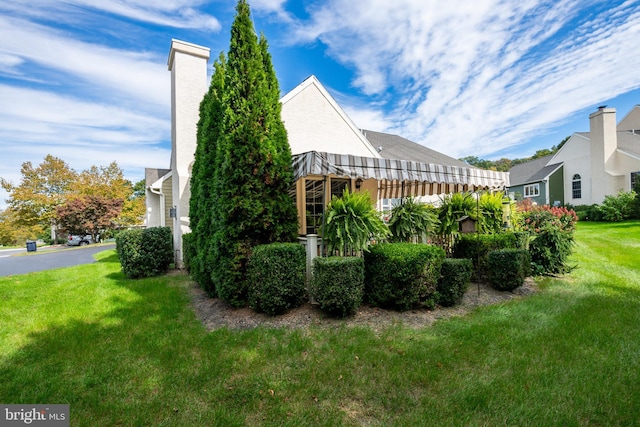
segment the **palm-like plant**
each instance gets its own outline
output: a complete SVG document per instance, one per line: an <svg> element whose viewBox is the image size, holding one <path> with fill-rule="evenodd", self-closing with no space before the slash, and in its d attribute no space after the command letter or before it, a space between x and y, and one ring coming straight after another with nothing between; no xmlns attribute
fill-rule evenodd
<svg viewBox="0 0 640 427"><path fill-rule="evenodd" d="M441 198L441 204L438 216L440 223L438 230L438 234L442 236L456 236L458 233L458 220L466 215L474 220L478 220L478 209L477 202L471 193L452 193Z"/></svg>
<svg viewBox="0 0 640 427"><path fill-rule="evenodd" d="M375 210L372 198L368 193L352 193L345 189L342 197L333 197L327 208L326 215L326 225L323 234L323 238L327 244L329 252L333 253L336 249L341 256L366 249L372 240L385 239L389 234L389 230L380 217L379 213Z"/></svg>
<svg viewBox="0 0 640 427"><path fill-rule="evenodd" d="M392 235L392 240L398 242L416 242L426 243L427 236L435 231L438 223L438 219L436 214L431 205L418 202L414 197L409 197L401 200L399 204L393 207L388 225Z"/></svg>
<svg viewBox="0 0 640 427"><path fill-rule="evenodd" d="M481 194L479 201L480 213L480 218L478 218L480 229L483 233L494 234L502 231L503 217L503 209L502 205L503 197L503 192L492 193L486 192Z"/></svg>

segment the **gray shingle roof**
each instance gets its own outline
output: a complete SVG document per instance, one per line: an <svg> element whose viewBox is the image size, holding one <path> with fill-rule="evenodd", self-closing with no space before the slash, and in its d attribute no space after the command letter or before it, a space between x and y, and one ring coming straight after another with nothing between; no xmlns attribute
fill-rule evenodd
<svg viewBox="0 0 640 427"><path fill-rule="evenodd" d="M550 165L546 165L553 156L552 154L528 162L515 165L509 170L510 176L510 185L514 186L541 181L557 170L563 164L559 163Z"/></svg>
<svg viewBox="0 0 640 427"><path fill-rule="evenodd" d="M640 135L629 131L617 131L618 147L619 149L636 156L640 156Z"/></svg>
<svg viewBox="0 0 640 427"><path fill-rule="evenodd" d="M361 130L365 136L374 147L379 150L379 154L384 158L393 159L419 161L417 162L439 164L447 166L454 166L474 168L462 161L446 155L396 135L366 130Z"/></svg>
<svg viewBox="0 0 640 427"><path fill-rule="evenodd" d="M145 185L148 186L152 184L165 175L169 172L170 172L170 169L145 168Z"/></svg>

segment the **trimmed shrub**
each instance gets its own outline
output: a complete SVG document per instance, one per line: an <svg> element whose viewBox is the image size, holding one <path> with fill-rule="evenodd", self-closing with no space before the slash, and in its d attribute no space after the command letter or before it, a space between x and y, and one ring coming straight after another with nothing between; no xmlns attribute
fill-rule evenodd
<svg viewBox="0 0 640 427"><path fill-rule="evenodd" d="M446 258L442 264L440 277L436 288L439 295L438 303L443 306L448 307L456 305L460 303L469 286L473 270L473 262L469 259L464 259Z"/></svg>
<svg viewBox="0 0 640 427"><path fill-rule="evenodd" d="M634 214L636 194L634 191L625 192L621 191L616 195L607 195L601 205L596 208L601 214L604 221L616 222L630 219Z"/></svg>
<svg viewBox="0 0 640 427"><path fill-rule="evenodd" d="M248 298L249 306L256 311L272 315L282 314L291 308L299 306L302 302L305 296L306 264L306 254L303 246L297 243L275 243L256 246L249 258L247 267L248 287Z"/></svg>
<svg viewBox="0 0 640 427"><path fill-rule="evenodd" d="M437 300L436 287L445 255L444 250L438 247L424 244L394 243L390 244L380 244L371 246L369 251L364 253L365 269L365 297L372 305L395 308L399 310L407 310L419 304L429 307L434 307Z"/></svg>
<svg viewBox="0 0 640 427"><path fill-rule="evenodd" d="M124 274L130 278L138 278L156 276L166 273L173 261L173 247L172 234L169 227L154 227L141 230L140 229L124 230L119 233L116 239L116 243L117 251Z"/></svg>
<svg viewBox="0 0 640 427"><path fill-rule="evenodd" d="M525 279L530 274L530 256L529 252L523 249L503 249L492 251L488 254L487 262L489 283L495 289L505 291L510 291L522 285Z"/></svg>
<svg viewBox="0 0 640 427"><path fill-rule="evenodd" d="M343 317L354 314L362 302L364 290L364 259L359 257L330 257L326 258L315 258L313 266L314 273L311 288L311 293L322 310L334 316Z"/></svg>
<svg viewBox="0 0 640 427"><path fill-rule="evenodd" d="M484 280L487 275L487 256L490 251L494 250L511 248L512 249L516 248L517 244L517 239L514 233L501 233L488 235L476 234L467 234L461 235L459 240L455 244L453 250L453 258L471 259L474 267L472 278L475 280Z"/></svg>

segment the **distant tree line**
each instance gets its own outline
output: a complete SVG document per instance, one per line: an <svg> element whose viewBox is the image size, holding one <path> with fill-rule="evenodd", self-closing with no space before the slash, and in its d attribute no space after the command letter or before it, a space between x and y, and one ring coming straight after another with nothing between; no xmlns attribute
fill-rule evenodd
<svg viewBox="0 0 640 427"><path fill-rule="evenodd" d="M543 157L549 155L554 154L562 148L562 147L571 136L567 136L557 145L552 146L550 149L541 149L536 151L532 156L524 158L518 158L514 159L502 158L494 161L482 159L475 156L468 156L459 159L470 165L483 169L499 171L505 172L511 169L513 166Z"/></svg>

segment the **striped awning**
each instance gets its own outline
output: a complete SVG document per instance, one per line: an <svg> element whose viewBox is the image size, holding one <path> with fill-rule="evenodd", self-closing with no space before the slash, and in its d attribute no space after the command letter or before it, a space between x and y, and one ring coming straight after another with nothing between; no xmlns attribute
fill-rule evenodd
<svg viewBox="0 0 640 427"><path fill-rule="evenodd" d="M365 180L373 178L378 180L379 198L395 198L413 196L423 196L437 194L443 194L466 191L493 190L503 190L509 186L509 172L501 172L472 168L415 162L415 161L365 157L312 151L293 156L294 175L296 180L310 175L331 176L356 179L360 178Z"/></svg>

